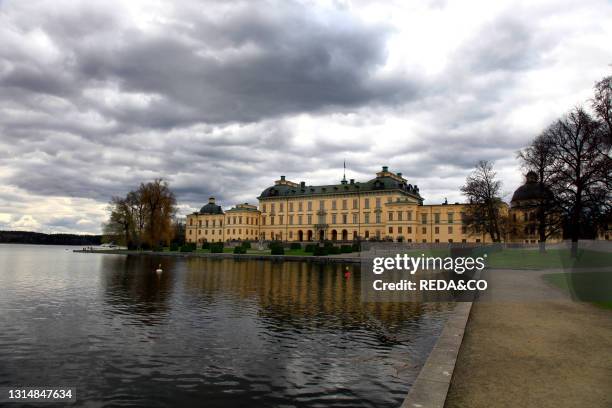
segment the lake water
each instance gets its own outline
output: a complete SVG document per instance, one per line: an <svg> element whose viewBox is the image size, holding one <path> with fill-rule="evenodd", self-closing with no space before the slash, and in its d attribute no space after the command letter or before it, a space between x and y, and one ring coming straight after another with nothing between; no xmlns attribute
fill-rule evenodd
<svg viewBox="0 0 612 408"><path fill-rule="evenodd" d="M205 407L396 407L402 402L440 332L452 306L445 304L391 303L365 304L360 301L359 267L355 265L351 278L344 278L344 266L286 262L215 260L206 259L71 253L73 248L0 244L0 387L65 385L77 387L77 406ZM160 276L154 271L160 262L164 271Z"/></svg>

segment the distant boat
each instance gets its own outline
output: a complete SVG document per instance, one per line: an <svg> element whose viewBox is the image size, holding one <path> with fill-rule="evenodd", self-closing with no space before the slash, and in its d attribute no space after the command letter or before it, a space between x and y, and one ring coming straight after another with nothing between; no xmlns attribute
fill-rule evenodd
<svg viewBox="0 0 612 408"><path fill-rule="evenodd" d="M119 246L113 243L105 243L96 247L95 249L102 250L115 250L128 249L125 247Z"/></svg>

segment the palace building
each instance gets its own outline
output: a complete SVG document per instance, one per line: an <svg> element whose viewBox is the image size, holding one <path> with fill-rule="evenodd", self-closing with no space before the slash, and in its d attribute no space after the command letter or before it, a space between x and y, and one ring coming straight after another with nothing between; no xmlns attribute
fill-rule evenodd
<svg viewBox="0 0 612 408"><path fill-rule="evenodd" d="M387 166L383 166L373 179L363 182L343 178L339 184L316 186L307 185L304 181L298 182L289 181L283 175L271 186L263 190L258 199L260 205L240 204L224 212L212 197L200 211L187 216L186 229L186 241L195 243L240 240L316 241L320 240L343 241L378 239L418 243L489 242L490 238L486 234L471 235L463 222L466 204L450 204L424 205L417 185L410 184L401 174L390 172Z"/></svg>

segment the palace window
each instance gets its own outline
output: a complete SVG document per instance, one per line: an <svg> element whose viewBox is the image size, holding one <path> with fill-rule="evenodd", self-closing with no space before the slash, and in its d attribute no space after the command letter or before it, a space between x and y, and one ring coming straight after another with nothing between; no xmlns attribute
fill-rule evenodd
<svg viewBox="0 0 612 408"><path fill-rule="evenodd" d="M439 227L436 226L434 230L435 235L436 234L439 234Z"/></svg>
<svg viewBox="0 0 612 408"><path fill-rule="evenodd" d="M332 203L332 210L336 210L337 208L337 204L336 200L333 200Z"/></svg>
<svg viewBox="0 0 612 408"><path fill-rule="evenodd" d="M221 220L219 220L219 226L222 227L223 223L223 221Z"/></svg>
<svg viewBox="0 0 612 408"><path fill-rule="evenodd" d="M312 201L308 201L307 205L308 211L312 211Z"/></svg>
<svg viewBox="0 0 612 408"><path fill-rule="evenodd" d="M381 201L380 197L376 197L376 208L381 208Z"/></svg>
<svg viewBox="0 0 612 408"><path fill-rule="evenodd" d="M205 224L206 228L210 227L209 226L209 221L207 220L206 219Z"/></svg>
<svg viewBox="0 0 612 408"><path fill-rule="evenodd" d="M198 226L201 227L202 226L202 222L200 219L199 222Z"/></svg>
<svg viewBox="0 0 612 408"><path fill-rule="evenodd" d="M365 213L364 216L364 221L367 225L370 221L370 215L369 213Z"/></svg>
<svg viewBox="0 0 612 408"><path fill-rule="evenodd" d="M291 231L289 231L288 235L289 233L289 239L292 239L293 237L293 232Z"/></svg>
<svg viewBox="0 0 612 408"><path fill-rule="evenodd" d="M193 230L189 230L189 235L192 235Z"/></svg>
<svg viewBox="0 0 612 408"><path fill-rule="evenodd" d="M308 214L307 217L307 222L309 225L312 224L312 215Z"/></svg>
<svg viewBox="0 0 612 408"><path fill-rule="evenodd" d="M439 213L435 213L434 216L434 222L435 224L439 224L440 222L440 215Z"/></svg>
<svg viewBox="0 0 612 408"><path fill-rule="evenodd" d="M332 214L332 224L336 224L336 214Z"/></svg>
<svg viewBox="0 0 612 408"><path fill-rule="evenodd" d="M294 215L289 215L289 224L292 225L293 225L293 219L294 221L293 216Z"/></svg>
<svg viewBox="0 0 612 408"><path fill-rule="evenodd" d="M465 211L460 213L461 221L464 225L467 222L466 217Z"/></svg>
<svg viewBox="0 0 612 408"><path fill-rule="evenodd" d="M441 241L439 239L435 239L435 243L439 243Z"/></svg>
<svg viewBox="0 0 612 408"><path fill-rule="evenodd" d="M275 211L275 203L272 203L271 206L271 212L274 213Z"/></svg>
<svg viewBox="0 0 612 408"><path fill-rule="evenodd" d="M450 226L448 228L448 233L451 234L453 233L453 228L454 227Z"/></svg>
<svg viewBox="0 0 612 408"><path fill-rule="evenodd" d="M262 212L264 212L265 214L266 210L266 205L264 202Z"/></svg>
<svg viewBox="0 0 612 408"><path fill-rule="evenodd" d="M402 221L403 215L402 211L398 211L397 216L398 214L398 221Z"/></svg>
<svg viewBox="0 0 612 408"><path fill-rule="evenodd" d="M422 227L422 233L425 234L427 233L427 228L426 227Z"/></svg>
<svg viewBox="0 0 612 408"><path fill-rule="evenodd" d="M407 233L412 234L412 228L413 227L409 226L407 228Z"/></svg>
<svg viewBox="0 0 612 408"><path fill-rule="evenodd" d="M300 213L300 215L298 215L298 224L301 225L302 225L303 221L303 217Z"/></svg>
<svg viewBox="0 0 612 408"><path fill-rule="evenodd" d="M447 213L448 223L451 224L454 222L454 214L453 212L449 212Z"/></svg>
<svg viewBox="0 0 612 408"><path fill-rule="evenodd" d="M357 224L358 222L358 215L359 214L355 213L353 215L353 224Z"/></svg>
<svg viewBox="0 0 612 408"><path fill-rule="evenodd" d="M366 239L369 238L369 231L365 231L364 236Z"/></svg>
<svg viewBox="0 0 612 408"><path fill-rule="evenodd" d="M381 223L381 213L377 212L379 213L376 213L376 223L379 223L377 224Z"/></svg>
<svg viewBox="0 0 612 408"><path fill-rule="evenodd" d="M389 234L392 234L393 232L393 227L391 226L389 227L388 228Z"/></svg>
<svg viewBox="0 0 612 408"><path fill-rule="evenodd" d="M288 203L288 210L289 212L293 212L294 206L293 207L293 202L289 202L291 203Z"/></svg>
<svg viewBox="0 0 612 408"><path fill-rule="evenodd" d="M421 214L421 223L423 224L427 224L427 214Z"/></svg>
<svg viewBox="0 0 612 408"><path fill-rule="evenodd" d="M320 210L324 210L325 206L324 204L324 200L320 200L319 203L319 208Z"/></svg>
<svg viewBox="0 0 612 408"><path fill-rule="evenodd" d="M242 216L239 216L239 224L242 224Z"/></svg>
<svg viewBox="0 0 612 408"><path fill-rule="evenodd" d="M407 211L407 219L408 221L412 221L412 211Z"/></svg>
<svg viewBox="0 0 612 408"><path fill-rule="evenodd" d="M358 199L353 199L353 209L357 209L358 207Z"/></svg>
<svg viewBox="0 0 612 408"><path fill-rule="evenodd" d="M302 212L303 210L303 202L299 201L301 202L298 202L298 212Z"/></svg>
<svg viewBox="0 0 612 408"><path fill-rule="evenodd" d="M388 219L389 221L393 221L393 212L390 211L388 214Z"/></svg>
<svg viewBox="0 0 612 408"><path fill-rule="evenodd" d="M448 239L449 244L450 243L453 243L453 239Z"/></svg>
<svg viewBox="0 0 612 408"><path fill-rule="evenodd" d="M347 224L348 220L348 215L346 214L342 214L342 222L343 224Z"/></svg>
<svg viewBox="0 0 612 408"><path fill-rule="evenodd" d="M239 234L243 233L240 231L242 231L240 227L238 230L238 234Z"/></svg>
<svg viewBox="0 0 612 408"><path fill-rule="evenodd" d="M274 225L274 218L276 217L272 216L270 218L270 225Z"/></svg>
<svg viewBox="0 0 612 408"><path fill-rule="evenodd" d="M365 209L369 209L370 208L369 203L369 198L365 198L364 201L364 207Z"/></svg>
<svg viewBox="0 0 612 408"><path fill-rule="evenodd" d="M462 225L461 232L462 234L466 234L467 232L467 227L463 226Z"/></svg>
<svg viewBox="0 0 612 408"><path fill-rule="evenodd" d="M279 203L279 212L284 212L284 203L280 202L282 203Z"/></svg>
<svg viewBox="0 0 612 408"><path fill-rule="evenodd" d="M191 217L189 220L189 225L192 226L193 224L193 220ZM201 222L200 220L200 224L201 226Z"/></svg>
<svg viewBox="0 0 612 408"><path fill-rule="evenodd" d="M403 229L400 225L398 228L398 233L401 234Z"/></svg>
<svg viewBox="0 0 612 408"><path fill-rule="evenodd" d="M344 199L343 201L342 199L342 208L343 210L347 210L348 206L348 200Z"/></svg>
<svg viewBox="0 0 612 408"><path fill-rule="evenodd" d="M283 215L279 215L279 224L282 225L284 224L284 217Z"/></svg>

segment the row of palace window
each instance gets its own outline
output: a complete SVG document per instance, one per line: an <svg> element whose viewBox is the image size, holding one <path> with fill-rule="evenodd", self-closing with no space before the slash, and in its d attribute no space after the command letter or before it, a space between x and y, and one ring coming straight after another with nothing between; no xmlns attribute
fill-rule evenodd
<svg viewBox="0 0 612 408"><path fill-rule="evenodd" d="M340 202L342 210L348 210L349 203L349 199L344 199L340 200L331 200L331 210L338 210L338 201ZM359 199L352 199L352 209L359 209ZM288 212L294 212L295 209L294 202L287 202ZM376 196L374 203L376 208L381 208L381 198ZM370 198L364 198L364 209L370 209ZM300 201L297 204L297 212L303 212L304 202ZM318 210L325 210L325 200L319 200ZM306 201L307 211L313 211L313 201ZM284 212L284 202L278 202L278 213ZM270 212L272 213L276 212L276 203L269 203ZM262 212L266 214L268 207L267 202L262 204ZM388 203L392 201L392 197L388 197L387 200Z"/></svg>
<svg viewBox="0 0 612 408"><path fill-rule="evenodd" d="M218 220L218 224L216 219L213 219L209 225L209 220L205 220L204 224L202 220L198 220L198 227L200 227L200 228L204 226L206 228L212 227L214 228L218 226L218 227L222 227L224 225L223 224L222 220ZM192 226L193 224L193 218L189 218L189 225Z"/></svg>
<svg viewBox="0 0 612 408"><path fill-rule="evenodd" d="M198 226L207 228L212 227L217 227L217 223L220 228L223 224L222 220L219 220L213 219L209 224L209 220L201 221L203 220L198 220ZM243 220L242 216L226 216L227 221L227 225L231 225L242 224ZM247 225L258 225L258 217L244 217ZM192 226L193 224L193 218L190 218L189 225Z"/></svg>
<svg viewBox="0 0 612 408"><path fill-rule="evenodd" d="M238 234L242 234L242 228L237 228L239 229L232 228L231 231L228 227L227 232L229 234L236 234L236 230ZM245 234L256 235L257 231L253 229L249 230L250 229L245 229ZM198 235L208 235L208 231L206 228L202 234L202 230L198 229ZM215 230L210 230L211 234L209 235L215 235ZM189 229L189 235L192 235L193 231L194 230ZM218 230L218 235L222 235L222 230Z"/></svg>
<svg viewBox="0 0 612 408"><path fill-rule="evenodd" d="M452 212L448 212L446 213L447 217L447 223L450 224L454 223L454 213ZM440 213L434 213L433 216L433 220L434 224L440 224L441 222ZM422 213L421 216L421 223L423 224L427 224L428 222L428 214L426 213ZM466 216L464 212L460 213L461 222L464 223L466 222ZM389 220L391 221L393 216L391 213L390 216ZM401 220L401 212L399 215L400 219L398 220Z"/></svg>
<svg viewBox="0 0 612 408"><path fill-rule="evenodd" d="M283 215L274 216L272 215L268 217L262 217L262 225L266 225L266 219L269 218L269 225L285 225L284 223L285 219ZM348 224L349 214L331 214L331 223L337 225L339 220L341 224ZM302 214L297 216L297 225L312 225L313 219L311 214L306 214L306 224L304 224L304 218ZM359 214L355 213L351 216L352 224L359 224ZM326 222L328 216L322 215L317 217L318 222L322 224ZM288 225L294 225L295 220L294 215L288 215ZM364 213L364 223L366 224L370 223L370 213ZM381 223L381 213L375 213L375 217L376 223ZM275 224L278 218L279 223Z"/></svg>
<svg viewBox="0 0 612 408"><path fill-rule="evenodd" d="M454 226L448 226L447 229L448 234L453 234L454 230ZM403 232L403 228L402 226L398 226L396 230L398 234L402 234ZM406 233L408 234L412 234L412 228L413 227L410 226L406 227ZM434 226L434 234L440 234L440 227L436 226L435 228ZM389 225L388 230L389 234L393 234L394 232L394 227ZM467 227L463 226L461 228L461 233L463 234L467 234ZM422 227L422 234L427 234L427 227Z"/></svg>
<svg viewBox="0 0 612 408"><path fill-rule="evenodd" d="M368 240L367 239L375 237L378 239L381 239L381 230L375 230L374 234L370 235L370 231L364 231L364 239ZM283 240L283 231L275 232L274 231L270 233L270 239ZM306 240L310 239L314 239L311 231L309 235L302 233L302 239ZM293 240L294 236L293 231L289 231L287 235L289 240ZM352 235L352 239L357 239L358 235L357 231L353 231ZM265 240L266 238L266 232L261 232L261 238ZM342 235L346 234L346 238L348 239L349 235L348 231L344 230ZM428 241L425 237L420 241L423 243L427 243ZM410 243L414 241L409 237L406 242ZM464 238L460 241L463 243L467 243L467 239ZM440 243L440 239L436 238L433 242ZM340 239L342 237L338 234L336 234L336 239ZM448 239L447 242L452 243L455 241L452 239ZM478 243L482 241L477 238L474 241ZM295 237L299 239L299 234ZM401 233L401 227L399 232L397 233ZM392 230L388 232L393 233Z"/></svg>
<svg viewBox="0 0 612 408"><path fill-rule="evenodd" d="M229 225L243 224L243 217L241 216L226 216L228 226ZM258 218L256 217L244 217L247 225L258 225Z"/></svg>

